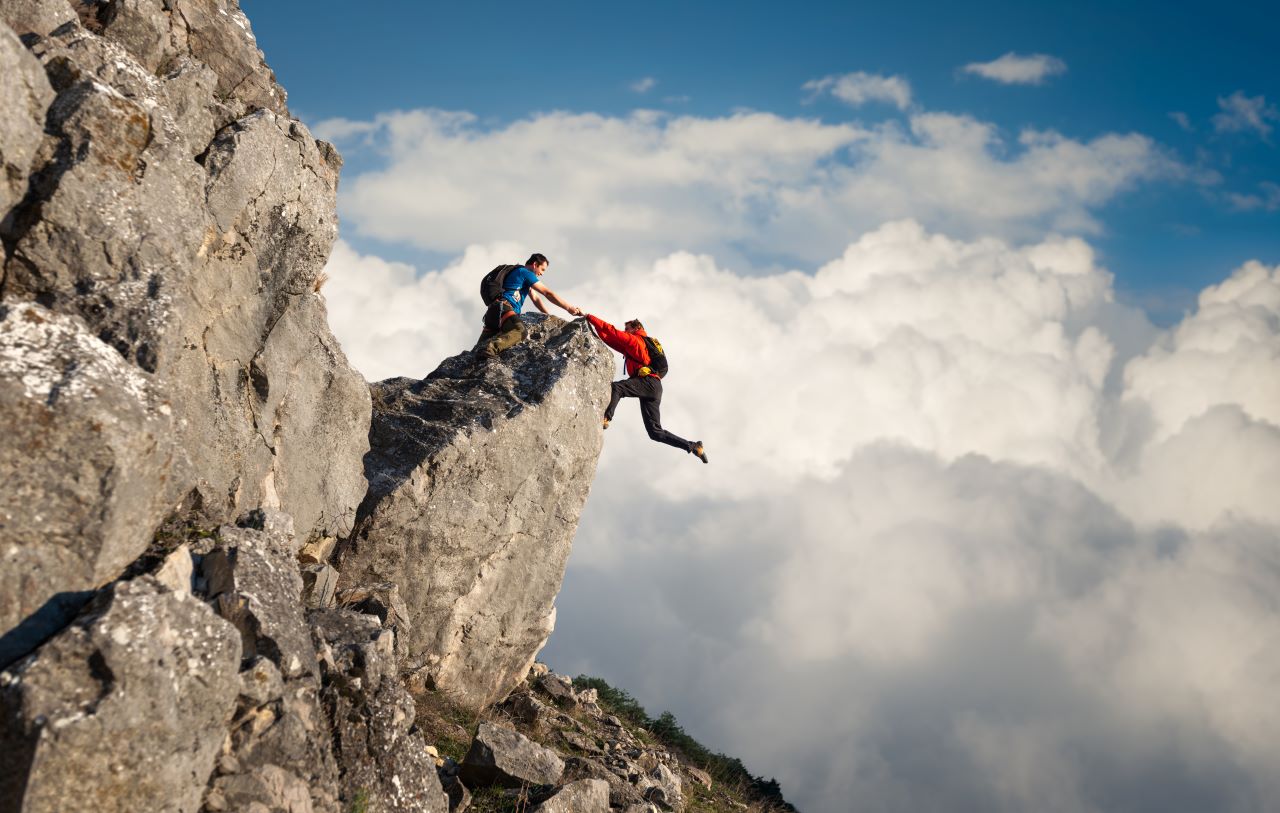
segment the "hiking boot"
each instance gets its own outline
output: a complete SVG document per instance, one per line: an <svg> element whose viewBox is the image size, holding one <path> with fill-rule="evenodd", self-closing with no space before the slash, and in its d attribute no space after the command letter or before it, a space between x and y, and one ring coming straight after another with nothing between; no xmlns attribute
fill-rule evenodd
<svg viewBox="0 0 1280 813"><path fill-rule="evenodd" d="M705 465L709 462L702 443L701 441L696 441L690 451L693 454L701 460Z"/></svg>
<svg viewBox="0 0 1280 813"><path fill-rule="evenodd" d="M603 423L602 427L603 429L607 429L609 427L610 423L610 419L606 418L604 420L603 418Z"/></svg>

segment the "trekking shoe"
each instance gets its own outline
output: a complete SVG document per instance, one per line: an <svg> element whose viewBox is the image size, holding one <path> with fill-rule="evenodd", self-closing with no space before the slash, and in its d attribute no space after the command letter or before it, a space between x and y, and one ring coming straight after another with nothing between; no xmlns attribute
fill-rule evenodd
<svg viewBox="0 0 1280 813"><path fill-rule="evenodd" d="M689 450L705 464L709 462L702 443L701 441L695 441L693 448Z"/></svg>
<svg viewBox="0 0 1280 813"><path fill-rule="evenodd" d="M610 419L606 418L604 419L603 420L603 429L607 429L609 427L610 423Z"/></svg>

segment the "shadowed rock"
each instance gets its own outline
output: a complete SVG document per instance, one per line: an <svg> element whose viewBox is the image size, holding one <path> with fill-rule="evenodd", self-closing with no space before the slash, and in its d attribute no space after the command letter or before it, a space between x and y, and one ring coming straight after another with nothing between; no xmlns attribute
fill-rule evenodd
<svg viewBox="0 0 1280 813"><path fill-rule="evenodd" d="M348 609L322 610L312 614L313 629L325 682L323 700L329 723L345 801L349 804L362 794L370 805L369 810L402 811L409 813L448 813L449 802L421 733L414 726L415 708L396 671L394 632L385 628L376 616L361 614Z"/></svg>
<svg viewBox="0 0 1280 813"><path fill-rule="evenodd" d="M614 361L584 322L565 323L555 317L529 315L530 339L489 364L466 353L450 358L424 380L393 379L373 385L374 417L365 467L371 490L361 507L356 532L339 550L341 585L394 581L413 621L407 632L410 668L422 668L434 685L464 705L478 708L505 696L523 677L554 626L554 599L560 588L571 541L594 474L602 439L599 417L607 401Z"/></svg>
<svg viewBox="0 0 1280 813"><path fill-rule="evenodd" d="M537 744L515 731L485 722L480 724L476 735L462 764L460 778L468 787L475 788L496 785L507 787L520 787L524 785L553 785L559 781L566 765L555 752Z"/></svg>
<svg viewBox="0 0 1280 813"><path fill-rule="evenodd" d="M170 593L148 577L115 586L103 594L100 606L0 676L0 810L45 813L91 810L100 813L146 810L197 811L239 691L239 635L190 594Z"/></svg>

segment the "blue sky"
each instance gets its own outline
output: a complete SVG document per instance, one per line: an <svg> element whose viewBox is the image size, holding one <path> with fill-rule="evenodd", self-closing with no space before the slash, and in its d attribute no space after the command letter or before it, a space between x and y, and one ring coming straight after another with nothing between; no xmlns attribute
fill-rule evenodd
<svg viewBox="0 0 1280 813"><path fill-rule="evenodd" d="M331 118L366 119L384 111L421 108L470 111L485 125L500 126L529 115L556 110L622 115L640 106L697 116L721 116L743 108L835 122L856 118L869 124L898 112L883 104L851 109L830 97L809 102L801 87L812 79L856 71L907 78L916 103L929 110L968 114L996 125L1010 138L1023 128L1051 129L1077 140L1130 131L1147 135L1189 168L1210 173L1207 179L1158 182L1115 196L1100 213L1106 229L1091 240L1105 265L1118 275L1118 290L1164 323L1180 315L1197 291L1249 258L1280 259L1280 206L1240 210L1226 195L1260 195L1259 183L1280 181L1276 133L1214 131L1220 99L1239 92L1274 109L1280 97L1273 14L1265 3L1215 4L1125 3L1026 4L856 3L652 3L628 9L595 3L370 4L361 16L339 3L282 4L246 0L245 8L296 113L311 123ZM962 65L992 60L1008 52L1051 55L1065 62L1067 71L1035 86L1000 84L957 72ZM375 165L378 159L344 145L350 175ZM423 259L403 246L378 245L383 256ZM647 76L656 83L641 95L629 87ZM343 235L359 245L377 246L349 228ZM1169 114L1185 113L1188 132Z"/></svg>
<svg viewBox="0 0 1280 813"><path fill-rule="evenodd" d="M596 674L630 691L652 712L671 710L694 737L781 781L785 796L810 813L874 810L1252 811L1279 809L1280 667L1280 505L1273 494L1280 477L1280 100L1273 22L1261 5L1009 4L500 4L288 4L245 0L245 11L298 116L341 149L340 228L322 293L342 348L367 379L423 375L476 340L482 272L538 249L552 257L544 282L569 301L616 324L639 315L672 360L661 411L664 428L707 445L710 465L648 440L629 402L611 423L559 597L556 629L542 655L559 672Z"/></svg>

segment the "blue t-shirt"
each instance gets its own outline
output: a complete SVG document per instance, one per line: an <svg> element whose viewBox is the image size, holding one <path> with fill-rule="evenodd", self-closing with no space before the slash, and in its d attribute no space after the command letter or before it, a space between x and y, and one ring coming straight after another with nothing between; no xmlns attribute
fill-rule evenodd
<svg viewBox="0 0 1280 813"><path fill-rule="evenodd" d="M521 313L522 307L528 296L530 287L539 281L538 275L528 267L521 265L508 273L503 284L504 292L503 297L510 303L517 314Z"/></svg>

